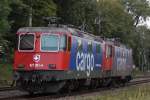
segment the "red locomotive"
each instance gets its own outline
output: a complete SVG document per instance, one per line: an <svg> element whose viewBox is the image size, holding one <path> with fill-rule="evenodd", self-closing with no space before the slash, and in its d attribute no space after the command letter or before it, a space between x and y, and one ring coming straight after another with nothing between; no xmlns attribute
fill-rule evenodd
<svg viewBox="0 0 150 100"><path fill-rule="evenodd" d="M14 63L14 67L13 67L16 84L19 89L26 91L30 93L41 92L57 92L64 88L69 89L74 89L83 86L96 87L100 85L108 85L115 82L119 84L125 83L131 80L132 62L132 50L128 48L123 45L109 40L105 40L101 38L87 33L79 30L75 28L67 27L57 27L53 26L51 27L30 27L20 28L17 33L18 39L18 46L15 52Z"/></svg>

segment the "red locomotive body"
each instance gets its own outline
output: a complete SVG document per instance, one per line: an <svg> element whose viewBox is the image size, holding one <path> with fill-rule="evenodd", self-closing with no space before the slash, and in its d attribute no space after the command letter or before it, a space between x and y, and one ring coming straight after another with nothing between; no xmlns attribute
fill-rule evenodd
<svg viewBox="0 0 150 100"><path fill-rule="evenodd" d="M74 28L66 27L25 27L27 28L22 28L18 30L17 34L18 38L18 47L15 51L14 64L14 78L19 89L32 93L37 92L57 92L65 87L65 88L69 89L73 89L83 85L89 86L93 87L101 85L107 85L114 81L118 80L118 81L123 83L127 82L131 80L132 62L132 50L127 48L124 46L117 46L114 42L108 41L103 40L87 33Z"/></svg>
<svg viewBox="0 0 150 100"><path fill-rule="evenodd" d="M112 70L113 60L113 45L107 44L106 42L105 46L105 50L103 62L103 67L105 68L102 68L106 71L111 71Z"/></svg>
<svg viewBox="0 0 150 100"><path fill-rule="evenodd" d="M39 37L49 36L49 38L58 38L58 39L62 37L63 39L63 37L68 38L72 38L68 35L70 34L60 32L46 33L40 32L30 33L18 32L18 34L20 42L18 42L18 50L15 51L14 68L14 70L22 69L27 71L38 70L67 70L69 68L69 64L70 54L68 50L65 50L65 52L62 48L62 50L58 51L56 46L56 50L54 50L50 51L45 49L41 50L40 45L41 47L40 41L42 41L41 38ZM51 41L53 42L57 42L58 45L60 41L56 40L55 41ZM33 40L24 40L27 38L31 39ZM65 40L65 42L67 42L63 44L67 44L68 42L70 42ZM65 49L69 48L67 47L63 48ZM47 41L51 42L50 40L47 40ZM23 47L23 46L27 46L28 47ZM44 41L46 41L46 37L45 39ZM53 43L50 44L53 45Z"/></svg>

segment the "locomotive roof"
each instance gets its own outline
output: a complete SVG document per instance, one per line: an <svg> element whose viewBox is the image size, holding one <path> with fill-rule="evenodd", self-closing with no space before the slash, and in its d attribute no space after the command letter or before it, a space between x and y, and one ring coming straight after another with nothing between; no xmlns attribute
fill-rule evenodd
<svg viewBox="0 0 150 100"><path fill-rule="evenodd" d="M101 42L105 41L106 43L120 47L124 48L128 48L126 46L118 42L117 41L117 45L115 41L107 40L108 39L104 40L106 39L103 40L101 37L93 35L94 34L90 34L86 32L73 28L65 27L22 27L24 28L20 28L17 33L18 34L23 33L27 33L42 32L47 33L60 32L68 34L70 33L75 36L82 37L93 40Z"/></svg>
<svg viewBox="0 0 150 100"><path fill-rule="evenodd" d="M102 39L100 37L96 36L93 35L83 31L79 30L75 28L65 27L22 27L24 28L20 28L17 33L18 34L23 33L27 33L42 32L47 33L60 32L68 34L70 33L75 36L82 37L93 40L100 41L102 42Z"/></svg>
<svg viewBox="0 0 150 100"><path fill-rule="evenodd" d="M18 31L18 33L25 32L26 33L31 32L29 33L36 32L46 32L44 33L53 32L65 32L65 33L69 32L69 31L63 28L53 27L22 27L24 28L20 28Z"/></svg>

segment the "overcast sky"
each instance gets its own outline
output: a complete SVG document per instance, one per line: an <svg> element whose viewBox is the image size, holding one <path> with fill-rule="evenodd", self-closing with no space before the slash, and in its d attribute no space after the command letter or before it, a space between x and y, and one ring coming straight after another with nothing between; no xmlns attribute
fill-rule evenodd
<svg viewBox="0 0 150 100"><path fill-rule="evenodd" d="M149 29L150 27L150 16L148 19L147 17L147 22L146 23Z"/></svg>
<svg viewBox="0 0 150 100"><path fill-rule="evenodd" d="M144 25L148 27L150 30L150 17L148 17L146 21L145 23L145 21L141 19L141 21L139 25ZM149 1L149 6L150 4L150 0L146 0Z"/></svg>
<svg viewBox="0 0 150 100"><path fill-rule="evenodd" d="M149 16L146 20L146 22L141 19L141 21L139 25L140 27L140 25L144 25L148 27L150 30L150 18Z"/></svg>
<svg viewBox="0 0 150 100"><path fill-rule="evenodd" d="M146 24L150 30L150 17L148 18L147 19ZM150 4L150 0L146 0L149 1L149 6Z"/></svg>

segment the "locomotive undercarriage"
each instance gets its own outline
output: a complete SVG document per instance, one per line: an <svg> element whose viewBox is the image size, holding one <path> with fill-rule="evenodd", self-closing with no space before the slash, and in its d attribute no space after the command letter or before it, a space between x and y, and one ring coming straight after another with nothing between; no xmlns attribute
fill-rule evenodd
<svg viewBox="0 0 150 100"><path fill-rule="evenodd" d="M110 87L110 86L114 86L114 87L123 86L124 84L131 80L130 79L132 78L130 76L126 76L125 78L122 78L122 77L109 77L107 76L107 77L94 77L92 78L92 77L88 78L86 77L86 78L77 78L77 77L75 77L74 78L72 77L72 78L70 77L70 79L69 79L69 76L73 76L73 74L69 73L69 76L68 77L64 77L64 76L67 76L67 75L64 75L66 72L62 72L62 73L60 71L58 71L57 72L55 71L55 72L53 72L53 74L49 74L52 73L52 71L35 71L33 72L32 70L31 72L18 71L18 72L15 72L15 76L16 77L15 80L16 80L16 85L18 88L19 89L23 91L26 91L29 92L30 94L33 94L33 93L47 93L48 91L49 93L58 93L59 91L72 91L72 90L75 90L78 89L80 87L81 89L82 87L86 87L86 88ZM64 75L63 77L65 78L61 79L61 77L60 78L58 72L62 74L60 76Z"/></svg>
<svg viewBox="0 0 150 100"><path fill-rule="evenodd" d="M37 93L48 93L46 92L55 93L57 92L64 86L65 82L63 81L53 82L43 81L39 82L41 83L34 81L36 82L28 81L17 81L16 83L16 87L17 86L19 90L24 91L26 91L30 93L30 94Z"/></svg>

